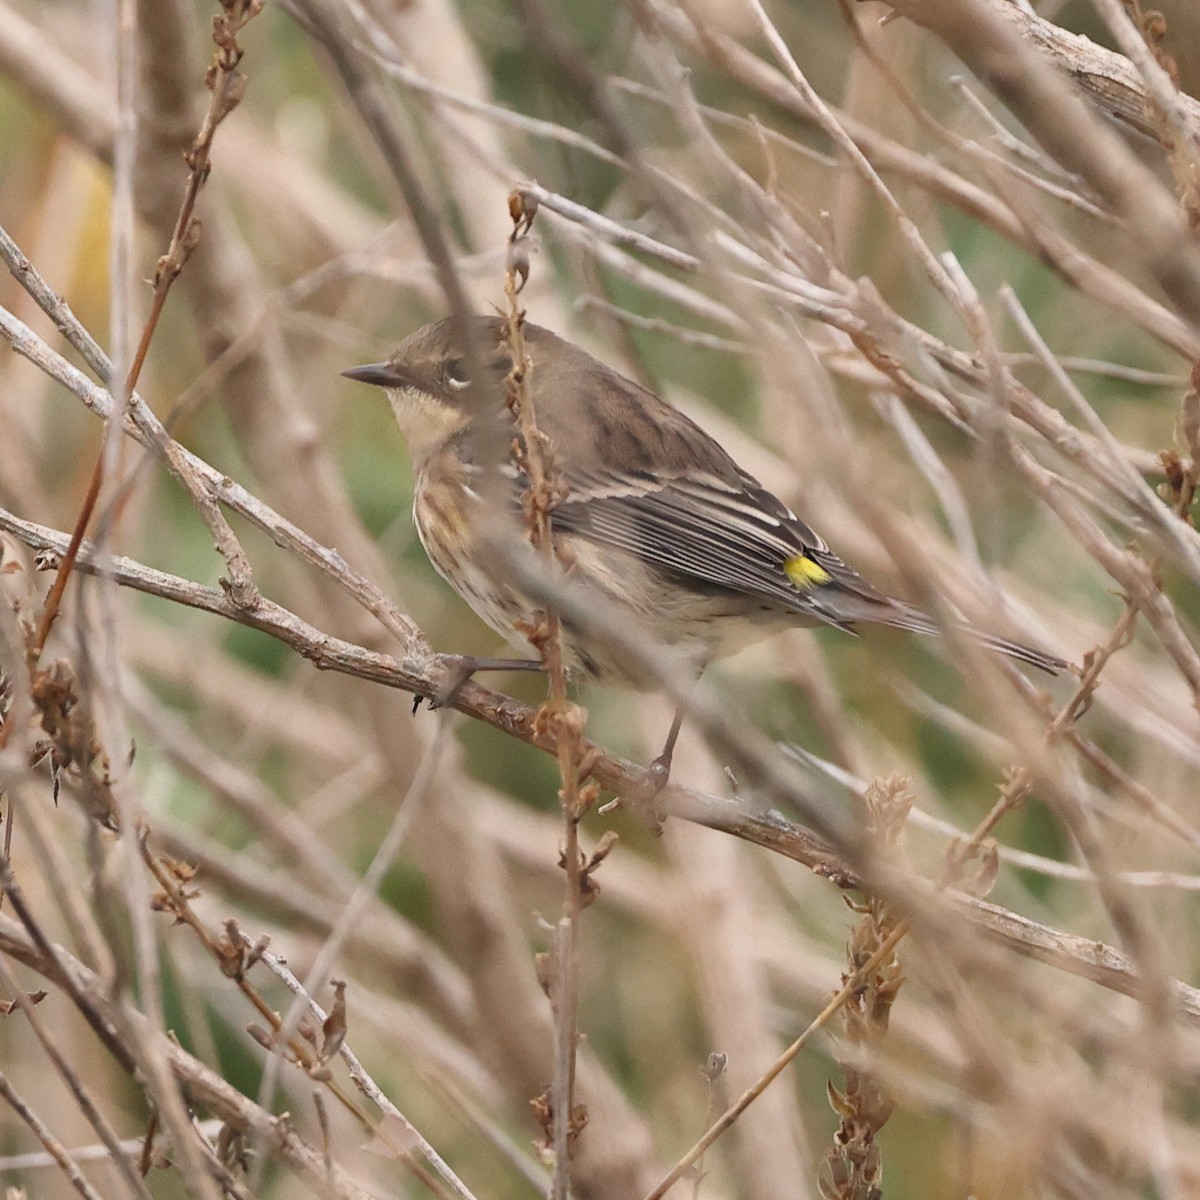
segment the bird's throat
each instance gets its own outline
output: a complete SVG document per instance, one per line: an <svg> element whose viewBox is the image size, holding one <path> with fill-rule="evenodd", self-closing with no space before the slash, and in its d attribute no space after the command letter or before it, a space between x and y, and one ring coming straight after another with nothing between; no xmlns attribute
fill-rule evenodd
<svg viewBox="0 0 1200 1200"><path fill-rule="evenodd" d="M466 414L426 391L412 387L387 389L387 395L394 415L414 462L420 462L468 422Z"/></svg>

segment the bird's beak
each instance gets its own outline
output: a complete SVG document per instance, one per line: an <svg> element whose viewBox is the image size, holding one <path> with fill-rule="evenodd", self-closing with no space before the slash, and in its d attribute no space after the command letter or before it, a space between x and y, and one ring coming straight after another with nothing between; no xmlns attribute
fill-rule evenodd
<svg viewBox="0 0 1200 1200"><path fill-rule="evenodd" d="M411 383L410 378L390 363L382 362L353 367L341 372L343 376L353 380L386 388L401 388Z"/></svg>

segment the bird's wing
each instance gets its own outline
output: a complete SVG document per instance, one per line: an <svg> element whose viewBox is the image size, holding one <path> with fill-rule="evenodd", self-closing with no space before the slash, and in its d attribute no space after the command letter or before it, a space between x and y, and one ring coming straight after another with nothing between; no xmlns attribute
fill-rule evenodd
<svg viewBox="0 0 1200 1200"><path fill-rule="evenodd" d="M539 330L533 334L535 402L539 425L552 438L556 467L563 472L570 489L566 501L553 512L555 528L636 554L664 570L688 577L694 586L729 592L769 609L787 610L846 628L856 619L886 620L899 615L899 607L869 585L830 550L827 544L770 492L740 468L724 448L691 419L652 392L579 352L537 355L537 345L553 336ZM557 405L536 400L575 392L581 404Z"/></svg>
<svg viewBox="0 0 1200 1200"><path fill-rule="evenodd" d="M893 605L832 552L822 538L754 479L739 471L736 480L694 470L665 475L607 470L571 473L567 498L553 513L554 528L634 553L666 570L687 576L694 585L731 592L762 603L764 608L781 608L844 627L876 606L885 611Z"/></svg>

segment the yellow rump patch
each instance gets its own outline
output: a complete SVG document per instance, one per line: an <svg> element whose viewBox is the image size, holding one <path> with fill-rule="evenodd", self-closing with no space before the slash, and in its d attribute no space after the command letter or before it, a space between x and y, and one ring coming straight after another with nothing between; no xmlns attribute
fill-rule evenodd
<svg viewBox="0 0 1200 1200"><path fill-rule="evenodd" d="M817 562L805 555L798 555L788 560L783 564L783 568L788 577L798 588L805 589L829 583L832 578L831 574Z"/></svg>

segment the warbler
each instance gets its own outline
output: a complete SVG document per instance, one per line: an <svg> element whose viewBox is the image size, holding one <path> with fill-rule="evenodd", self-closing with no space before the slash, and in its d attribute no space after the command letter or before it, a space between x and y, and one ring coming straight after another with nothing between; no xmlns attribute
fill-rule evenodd
<svg viewBox="0 0 1200 1200"><path fill-rule="evenodd" d="M939 627L927 614L876 589L834 553L824 539L738 464L708 433L662 398L547 329L526 323L523 330L536 424L550 439L553 465L567 491L550 516L553 536L566 550L572 578L595 590L653 644L678 652L699 673L709 662L793 625L828 625L849 632L866 623L936 635ZM529 616L538 606L522 594L496 554L487 551L485 531L494 524L498 497L517 515L528 482L508 451L518 430L507 402L512 355L501 317L470 317L471 360L449 317L407 336L388 360L343 371L344 376L384 388L414 464L415 484L413 511L417 532L434 567L484 621L519 649L529 652ZM646 689L656 681L588 632L564 620L564 638L573 664L602 680ZM1006 639L967 629L981 644L1052 674L1067 666L1062 659ZM468 361L474 361L479 378L469 378Z"/></svg>

